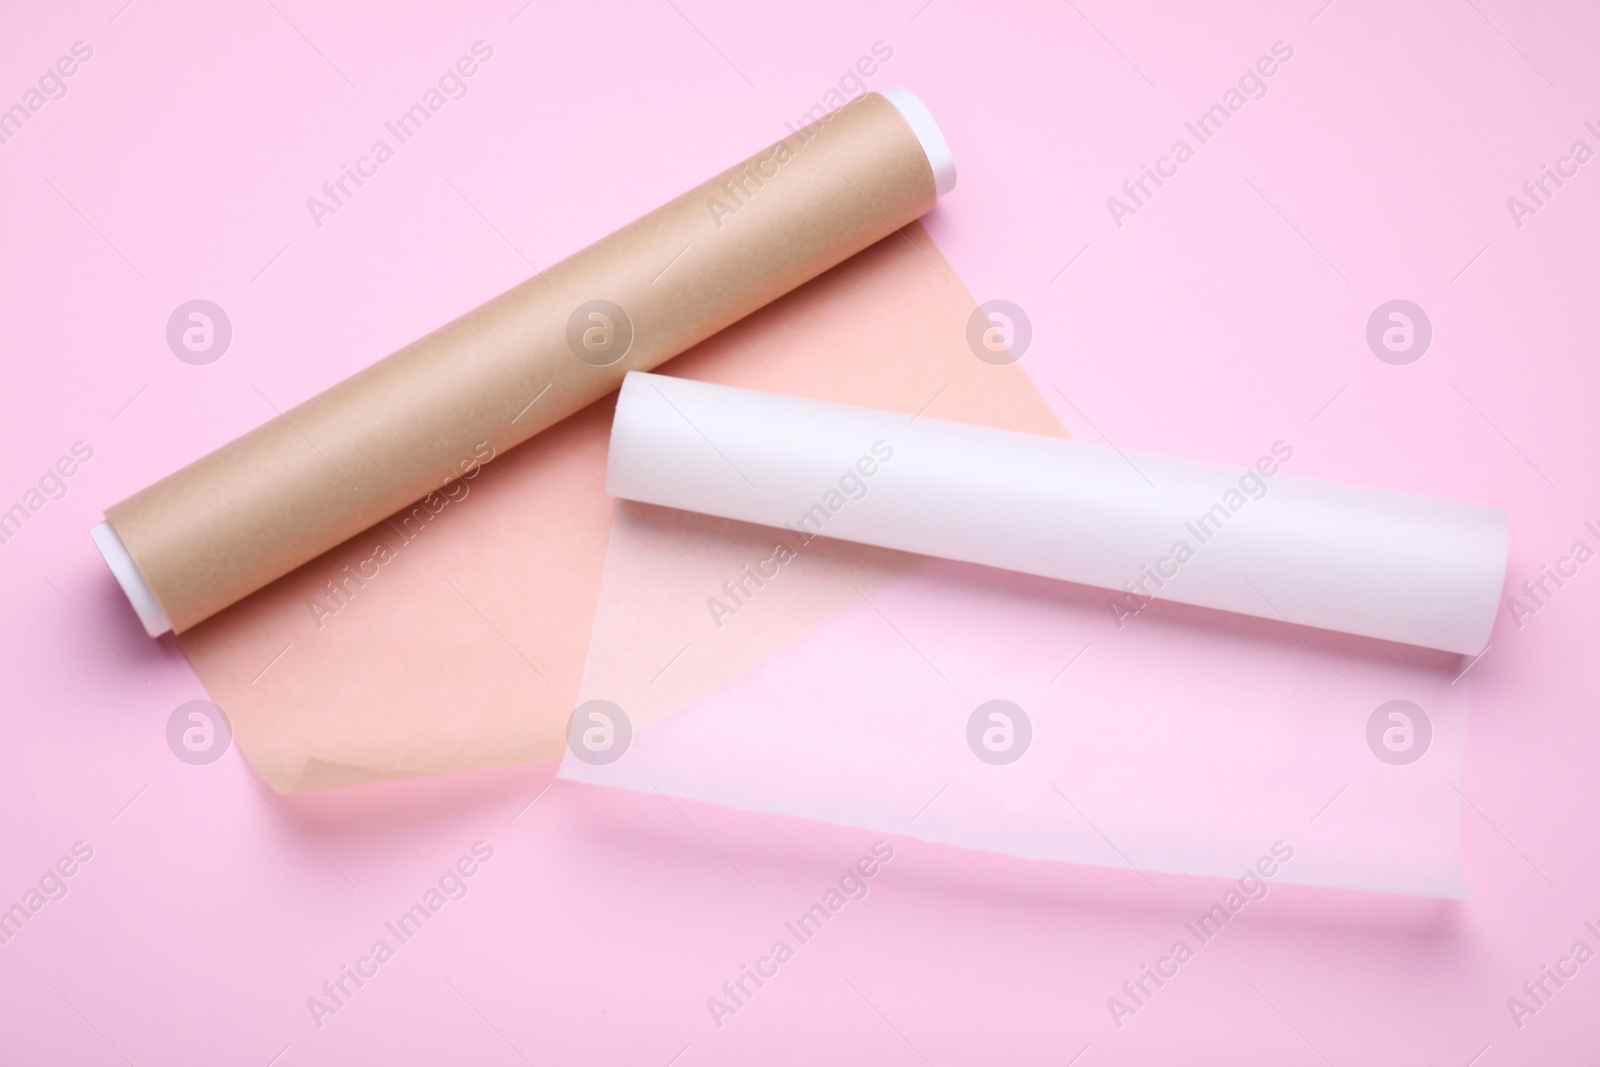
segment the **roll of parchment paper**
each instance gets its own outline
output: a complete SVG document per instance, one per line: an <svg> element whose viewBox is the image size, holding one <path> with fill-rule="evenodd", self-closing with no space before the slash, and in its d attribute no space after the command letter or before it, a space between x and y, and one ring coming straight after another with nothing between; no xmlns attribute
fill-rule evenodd
<svg viewBox="0 0 1600 1067"><path fill-rule="evenodd" d="M195 624L434 491L615 389L628 369L653 368L925 214L954 182L953 157L926 108L908 91L865 95L356 375L109 509L94 538L151 636Z"/></svg>
<svg viewBox="0 0 1600 1067"><path fill-rule="evenodd" d="M1130 452L1072 441L727 387L654 374L629 373L620 393L611 439L606 488L612 496L780 528L773 537L796 553L807 539L823 536L1011 570L1105 588L1108 610L1125 625L1151 600L1163 599L1469 655L1486 647L1507 566L1507 516L1496 507L1290 476L1280 469L1293 447L1278 441L1252 467L1240 468Z"/></svg>

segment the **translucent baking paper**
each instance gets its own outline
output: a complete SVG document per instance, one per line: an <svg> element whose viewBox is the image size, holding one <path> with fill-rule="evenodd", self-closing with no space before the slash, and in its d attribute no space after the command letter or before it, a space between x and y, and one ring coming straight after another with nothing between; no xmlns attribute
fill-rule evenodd
<svg viewBox="0 0 1600 1067"><path fill-rule="evenodd" d="M603 491L611 404L605 400L535 436L433 500L425 523L406 513L372 528L177 637L212 699L227 712L241 750L268 785L285 794L402 777L558 758L578 693L604 566L613 502ZM920 225L912 224L670 361L671 372L738 386L894 408L923 408L942 417L993 420L1040 434L1060 428L1019 365L997 366L974 359L963 333L977 306ZM820 622L835 610L825 593L814 614ZM871 360L860 358L862 336L874 337ZM770 650L752 649L752 665Z"/></svg>
<svg viewBox="0 0 1600 1067"><path fill-rule="evenodd" d="M913 437L910 405L894 430L845 418L805 432L824 460L816 466L783 447L763 454L754 439L782 436L777 408L753 413L761 434L699 403L696 383L639 381L677 422L712 459L669 490L711 511L709 496L780 504L787 529L623 500L615 513L597 617L561 776L753 810L789 814L1034 858L1236 878L1280 840L1294 853L1274 876L1281 881L1447 897L1461 895L1457 847L1467 694L1461 655L1151 598L1120 597L1104 589L837 540L872 526L874 504L904 502L905 484L916 484L915 448L884 455ZM646 434L612 448L610 486L628 495L655 495L687 457ZM1245 506L1228 522L1260 521L1223 530L1189 562L1215 569L1261 557L1225 544L1284 530L1280 512ZM1460 552L1503 558L1503 527L1492 510L1461 506L1450 515L1466 524ZM1017 466L961 470L980 447L934 457L946 477L1015 478ZM969 530L1006 517L972 513L1004 496L953 493L945 503ZM1294 599L1293 571L1266 566L1258 590ZM1112 543L1137 565L1148 545L1126 533ZM1239 477L1218 467L1195 501ZM1481 558L1455 561L1474 574L1497 565ZM1174 470L1151 464L1157 486L1174 479ZM1340 518L1312 494L1324 520Z"/></svg>

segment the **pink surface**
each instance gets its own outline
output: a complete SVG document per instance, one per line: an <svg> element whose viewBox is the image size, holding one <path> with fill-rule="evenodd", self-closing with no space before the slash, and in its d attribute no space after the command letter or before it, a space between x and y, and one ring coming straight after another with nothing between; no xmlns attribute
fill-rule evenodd
<svg viewBox="0 0 1600 1067"><path fill-rule="evenodd" d="M0 150L5 383L0 399L0 505L42 504L0 549L0 587L7 597L0 898L20 902L58 860L74 873L0 951L0 1058L18 1063L862 1062L1580 1063L1600 1041L1600 971L1589 961L1517 1024L1506 1001L1583 941L1600 949L1600 867L1593 847L1596 567L1585 564L1519 621L1507 610L1474 677L1461 826L1468 902L1443 904L1275 885L1118 1028L1106 1007L1229 883L1133 876L977 854L896 838L865 899L851 903L719 1029L705 1003L873 847L873 834L550 781L550 764L270 801L236 755L191 767L167 748L168 716L202 691L171 642L149 643L96 557L85 530L108 504L624 222L777 135L883 39L895 52L870 85L912 85L941 119L962 175L928 228L974 294L1026 307L1035 335L1025 363L1074 437L1243 464L1280 436L1294 440L1296 472L1497 503L1511 512L1513 589L1600 535L1593 414L1600 164L1590 160L1515 218L1506 201L1600 130L1599 15L1590 7L1470 3L1186 6L909 4L867 11L841 1L765 10L687 0L657 5L478 4L332 11L296 0L233 7L116 0L70 13L9 14L0 41L0 103L16 102L79 39L94 53ZM481 38L494 57L319 230L304 203ZM1118 228L1105 201L1168 147L1280 39L1294 56ZM209 367L180 362L164 339L170 312L196 297L216 301L233 320L232 348ZM1379 361L1364 337L1375 307L1414 300L1432 319L1432 347L1407 367ZM384 930L482 840L492 856L406 944ZM319 1029L305 1002L382 937L399 947ZM94 452L52 496L25 495L80 440Z"/></svg>

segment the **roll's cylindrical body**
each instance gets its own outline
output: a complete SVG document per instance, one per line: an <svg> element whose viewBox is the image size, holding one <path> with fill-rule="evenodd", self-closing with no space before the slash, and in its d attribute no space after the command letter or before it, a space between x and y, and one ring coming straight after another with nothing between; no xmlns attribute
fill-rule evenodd
<svg viewBox="0 0 1600 1067"><path fill-rule="evenodd" d="M1237 468L1113 449L1066 440L739 389L652 374L630 374L621 389L611 438L607 489L613 496L777 527L803 538L820 535L1060 579L1113 590L1109 609L1122 622L1153 598L1169 600L1470 655L1483 651L1494 620L1506 568L1507 522L1500 508L1291 476L1279 469L1293 447L1278 441L1253 468Z"/></svg>
<svg viewBox="0 0 1600 1067"><path fill-rule="evenodd" d="M107 511L114 537L96 541L121 544L175 631L184 630L444 485L490 455L504 451L615 389L626 371L656 366L921 216L936 202L935 173L902 102L870 93Z"/></svg>

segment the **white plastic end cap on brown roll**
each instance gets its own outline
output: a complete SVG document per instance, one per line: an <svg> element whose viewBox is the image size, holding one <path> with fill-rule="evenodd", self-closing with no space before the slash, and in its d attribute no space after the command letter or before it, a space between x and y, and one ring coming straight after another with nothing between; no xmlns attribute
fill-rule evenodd
<svg viewBox="0 0 1600 1067"><path fill-rule="evenodd" d="M90 535L135 611L149 636L158 637L171 630L171 625L163 609L118 535L108 522L102 521L91 528Z"/></svg>
<svg viewBox="0 0 1600 1067"><path fill-rule="evenodd" d="M942 197L954 188L956 181L954 158L948 143L928 108L913 92L901 85L884 91L882 95L894 105L907 120L926 154L934 175L937 196Z"/></svg>

